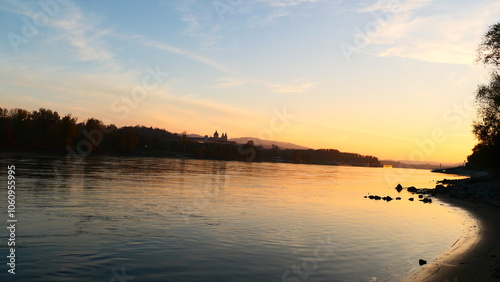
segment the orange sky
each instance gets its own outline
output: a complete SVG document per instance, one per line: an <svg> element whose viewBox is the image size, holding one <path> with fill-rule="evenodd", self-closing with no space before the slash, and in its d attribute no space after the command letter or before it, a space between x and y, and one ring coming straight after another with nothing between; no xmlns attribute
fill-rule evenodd
<svg viewBox="0 0 500 282"><path fill-rule="evenodd" d="M351 2L318 0L276 0L242 2L223 11L218 10L208 1L155 1L116 6L102 1L62 2L52 11L45 11L34 1L0 3L0 33L7 35L0 43L0 107L33 110L43 107L57 111L61 114L71 113L81 121L93 117L118 125L143 125L164 128L170 131L206 135L216 131L227 132L230 137L254 137L290 142L313 148L331 148L389 159L463 163L475 143L471 130L475 114L473 100L477 86L488 81L488 70L474 63L477 46L488 27L500 19L500 2L491 0L477 2L420 0ZM32 15L44 14L48 21L39 22Z"/></svg>

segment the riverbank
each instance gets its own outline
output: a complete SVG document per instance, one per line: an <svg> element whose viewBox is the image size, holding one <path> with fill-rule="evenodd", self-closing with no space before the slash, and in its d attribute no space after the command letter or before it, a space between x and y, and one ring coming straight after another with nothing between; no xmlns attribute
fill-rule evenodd
<svg viewBox="0 0 500 282"><path fill-rule="evenodd" d="M467 179L456 183L438 194L437 198L441 201L466 211L476 219L464 227L464 234L453 245L449 251L434 261L430 261L418 271L408 277L403 281L419 281L442 282L447 281L451 282L460 281L500 281L500 199L498 195L500 190L500 181L474 181Z"/></svg>
<svg viewBox="0 0 500 282"><path fill-rule="evenodd" d="M459 175L471 177L488 177L489 173L486 171L481 170L472 168L473 167L465 166L458 166L458 167L439 169L433 169L432 172L448 174Z"/></svg>
<svg viewBox="0 0 500 282"><path fill-rule="evenodd" d="M128 153L111 153L102 151L92 152L85 152L81 153L73 151L53 149L41 149L19 148L0 148L0 154L6 154L39 155L44 155L79 158L98 156L123 157L150 158L160 158L183 159L202 160L225 161L231 162L233 161L238 162L275 163L282 163L295 164L314 165L337 166L368 167L379 168L383 165L370 165L366 163L349 163L351 164L340 162L325 162L294 160L272 157L266 158L258 158L256 153L264 151L259 149L253 150L255 154L251 154L252 158L248 158L245 154L250 154L252 150L245 149L234 158L214 157L201 157L188 152L163 151L153 150L138 150Z"/></svg>

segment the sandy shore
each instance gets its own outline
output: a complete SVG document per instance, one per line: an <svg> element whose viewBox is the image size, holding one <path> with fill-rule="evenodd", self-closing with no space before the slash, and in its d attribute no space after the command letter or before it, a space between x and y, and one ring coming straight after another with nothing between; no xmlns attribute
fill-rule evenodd
<svg viewBox="0 0 500 282"><path fill-rule="evenodd" d="M490 281L500 281L500 197L486 199L471 197L461 199L451 198L447 195L438 195L438 199L441 201L465 210L473 216L464 227L464 233L452 247L449 251L434 261L430 261L419 270L403 280L404 281L454 282L479 281L483 282Z"/></svg>

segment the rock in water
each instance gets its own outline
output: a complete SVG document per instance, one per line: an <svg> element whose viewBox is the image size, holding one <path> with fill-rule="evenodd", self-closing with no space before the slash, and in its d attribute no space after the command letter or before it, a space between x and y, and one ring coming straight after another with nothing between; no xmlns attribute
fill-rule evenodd
<svg viewBox="0 0 500 282"><path fill-rule="evenodd" d="M413 193L417 193L418 191L418 189L416 187L412 186L410 187L409 188L408 186L407 191Z"/></svg>
<svg viewBox="0 0 500 282"><path fill-rule="evenodd" d="M403 186L402 188L401 184L398 184L395 189L399 192L398 193L402 191L403 190Z"/></svg>
<svg viewBox="0 0 500 282"><path fill-rule="evenodd" d="M445 186L440 184L439 184L435 186L436 191L437 190L441 190L445 189Z"/></svg>
<svg viewBox="0 0 500 282"><path fill-rule="evenodd" d="M421 266L427 264L427 261L423 260L424 259L419 259L419 265Z"/></svg>
<svg viewBox="0 0 500 282"><path fill-rule="evenodd" d="M432 203L432 199L428 198L425 198L421 201L424 203Z"/></svg>

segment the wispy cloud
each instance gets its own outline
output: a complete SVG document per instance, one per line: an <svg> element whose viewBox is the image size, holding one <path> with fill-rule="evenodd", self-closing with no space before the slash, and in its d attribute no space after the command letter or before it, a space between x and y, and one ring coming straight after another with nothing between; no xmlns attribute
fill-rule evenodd
<svg viewBox="0 0 500 282"><path fill-rule="evenodd" d="M318 84L314 82L310 82L305 81L301 82L298 82L291 84L269 83L268 86L271 90L272 92L277 93L305 93L313 87L317 85Z"/></svg>
<svg viewBox="0 0 500 282"><path fill-rule="evenodd" d="M213 86L216 88L228 88L240 86L244 85L248 83L249 82L241 79L227 78L221 78L218 83Z"/></svg>
<svg viewBox="0 0 500 282"><path fill-rule="evenodd" d="M103 38L111 31L99 28L99 19L95 17L91 17L85 14L77 4L70 0L58 1L54 1L51 5L52 12L48 14L44 9L48 9L37 1L29 2L6 0L0 3L0 10L10 13L25 16L30 21L34 21L38 14L45 16L48 22L41 24L35 24L37 28L36 36L41 36L39 29L46 28L54 28L57 35L49 38L48 41L61 40L66 41L70 46L74 47L74 51L78 60L84 61L97 60L103 61L111 59L113 56L107 47Z"/></svg>
<svg viewBox="0 0 500 282"><path fill-rule="evenodd" d="M179 13L182 20L186 23L185 34L198 39L202 47L219 48L227 48L227 46L219 46L218 43L224 41L226 45L228 41L223 38L224 32L236 28L247 28L264 27L278 22L283 18L299 16L304 17L312 17L316 15L318 11L324 11L339 4L342 0L266 0L244 1L225 1L227 0L213 1L190 0L175 2L175 8Z"/></svg>
<svg viewBox="0 0 500 282"><path fill-rule="evenodd" d="M325 0L257 0L255 5L247 10L255 15L249 20L250 27L265 26L279 22L283 18L299 16L304 17L312 17L318 14L317 13L328 9L328 7L337 6L342 0L329 1ZM255 13L255 10L260 10L260 13Z"/></svg>
<svg viewBox="0 0 500 282"><path fill-rule="evenodd" d="M163 43L153 41L141 36L139 36L143 45L166 51L177 54L202 63L213 68L225 73L231 74L235 73L230 68L214 60L195 53Z"/></svg>
<svg viewBox="0 0 500 282"><path fill-rule="evenodd" d="M390 13L398 13L407 12L419 9L432 3L433 0L378 0L378 1L366 7L361 8L359 11L363 12L367 12L382 11Z"/></svg>
<svg viewBox="0 0 500 282"><path fill-rule="evenodd" d="M59 39L67 41L71 46L75 47L77 58L82 61L90 61L94 60L101 61L105 61L113 58L113 54L107 46L103 38L111 33L111 29L100 29L98 25L99 19L95 17L91 17L85 14L81 9L81 8L71 1L64 1L63 11L61 11L59 16L52 19L51 24L54 27L62 31L59 35Z"/></svg>
<svg viewBox="0 0 500 282"><path fill-rule="evenodd" d="M259 0L256 2L261 2L273 7L293 7L297 6L301 4L308 3L315 3L323 1L321 0Z"/></svg>
<svg viewBox="0 0 500 282"><path fill-rule="evenodd" d="M212 111L215 113L226 115L229 117L232 116L243 116L247 118L260 116L254 111L252 111L230 104L208 100L193 96L182 96L175 99L180 102L187 104L191 109L196 108L202 108L204 113L208 110Z"/></svg>
<svg viewBox="0 0 500 282"><path fill-rule="evenodd" d="M476 47L486 27L497 20L500 15L500 3L492 3L480 6L471 11L464 11L458 8L437 13L431 13L421 14L418 10L431 4L429 0L394 1L390 0L380 0L374 4L359 10L364 12L381 11L392 13L388 22L380 24L377 30L364 36L373 48L366 48L367 52L386 57L401 57L430 62L462 64L472 64L474 60ZM469 17L471 14L483 16Z"/></svg>
<svg viewBox="0 0 500 282"><path fill-rule="evenodd" d="M184 29L184 34L197 40L201 47L209 49L210 48L215 48L220 39L221 39L217 32L220 27L220 22L215 5L216 1L210 1L184 0L182 1L177 1L170 3L179 14L180 18L186 25Z"/></svg>
<svg viewBox="0 0 500 282"><path fill-rule="evenodd" d="M298 79L292 82L288 83L279 83L253 79L247 78L248 79L224 77L226 78L220 78L218 83L217 83L212 87L217 88L230 88L237 87L245 85L246 86L250 85L254 86L261 87L262 91L266 91L269 93L296 93L294 94L306 93L314 87L318 85L318 83L311 81L307 79Z"/></svg>
<svg viewBox="0 0 500 282"><path fill-rule="evenodd" d="M31 4L32 3L27 3L22 1L10 0L5 0L1 2L0 3L0 10L5 11L9 13L22 15L26 16L30 16L36 8L37 7Z"/></svg>
<svg viewBox="0 0 500 282"><path fill-rule="evenodd" d="M249 22L249 26L253 28L256 27L263 27L274 24L278 22L283 18L289 17L293 14L290 10L283 7L279 7L275 9L274 9L268 13L261 15L257 15L252 17Z"/></svg>

